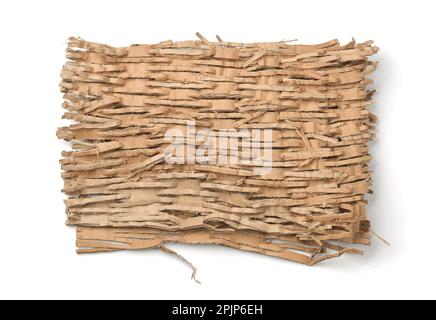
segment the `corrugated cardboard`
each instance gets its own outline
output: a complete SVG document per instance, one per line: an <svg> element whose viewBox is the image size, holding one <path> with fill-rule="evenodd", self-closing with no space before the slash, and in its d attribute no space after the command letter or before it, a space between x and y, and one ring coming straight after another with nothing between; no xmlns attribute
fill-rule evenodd
<svg viewBox="0 0 436 320"><path fill-rule="evenodd" d="M64 94L65 119L72 120L73 124L58 129L58 137L72 143L72 150L63 152L61 163L65 183L67 224L77 226L77 245L79 253L160 247L169 242L216 244L287 259L310 265L346 253L363 253L348 244L370 244L370 225L365 212L365 195L370 191L371 179L368 164L371 158L368 152L368 144L373 135L375 117L368 110L373 93L367 88L371 81L366 78L377 66L367 59L379 50L370 42L341 44L336 40L316 45L303 45L286 42L266 43L250 43L210 42L197 33L200 40L179 42L166 41L152 45L134 45L122 49L74 38L69 38L66 63L62 71L61 89ZM167 164L163 151L168 145L164 135L171 127L186 131L186 121L195 121L196 131L206 128L217 132L221 129L272 129L272 171L264 176L253 174L253 164Z"/></svg>

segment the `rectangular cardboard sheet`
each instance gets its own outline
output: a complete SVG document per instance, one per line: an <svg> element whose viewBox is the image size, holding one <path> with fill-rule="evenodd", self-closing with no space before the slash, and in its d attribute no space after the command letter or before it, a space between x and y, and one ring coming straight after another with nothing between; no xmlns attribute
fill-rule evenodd
<svg viewBox="0 0 436 320"><path fill-rule="evenodd" d="M254 43L210 42L198 33L199 40L178 42L168 41L150 45L135 45L118 48L74 38L69 38L66 63L62 71L61 89L64 94L64 118L72 121L70 125L58 129L58 138L71 142L72 149L63 152L61 162L68 225L77 226L77 250L81 253L162 247L165 243L216 244L291 260L309 265L347 253L363 253L352 244L370 244L370 225L365 212L366 196L371 187L368 144L372 137L376 118L368 110L374 92L367 88L372 82L366 78L377 66L368 58L378 51L372 42L340 44L337 40L315 45L303 45L286 42ZM220 130L272 130L270 170L267 174L256 173L256 164L246 162L221 164L190 162L169 164L164 152L170 143L164 135L173 128L187 134L187 121L194 122L196 132L205 129L219 134ZM237 146L234 154L242 157L242 150Z"/></svg>

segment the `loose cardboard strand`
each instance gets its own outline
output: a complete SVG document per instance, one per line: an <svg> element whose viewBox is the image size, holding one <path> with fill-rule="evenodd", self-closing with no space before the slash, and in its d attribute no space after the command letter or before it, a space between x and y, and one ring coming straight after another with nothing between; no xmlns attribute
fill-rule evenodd
<svg viewBox="0 0 436 320"><path fill-rule="evenodd" d="M368 111L374 92L367 89L372 82L366 78L378 65L368 59L379 50L370 41L358 44L354 41L342 46L335 40L316 45L302 45L285 42L248 44L225 42L217 35L218 42L212 42L197 33L199 40L178 42L167 41L152 45L136 45L120 49L72 37L68 40L67 61L61 73L62 81L60 86L65 98L63 118L74 123L58 129L58 137L72 143L72 151L63 151L61 163L66 199L67 224L77 226L77 247L79 253L152 248L164 248L165 243L217 244L290 260L310 265L348 253L363 254L346 244L370 244L371 230L365 211L365 194L371 191L368 144L374 135L375 116ZM195 121L197 130L208 129L217 134L221 129L236 130L273 129L271 172L262 176L253 172L257 165L250 163L220 165L195 163L168 164L163 152L169 143L164 137L168 129L177 129L186 132L186 121ZM230 148L238 157L242 155L242 150Z"/></svg>

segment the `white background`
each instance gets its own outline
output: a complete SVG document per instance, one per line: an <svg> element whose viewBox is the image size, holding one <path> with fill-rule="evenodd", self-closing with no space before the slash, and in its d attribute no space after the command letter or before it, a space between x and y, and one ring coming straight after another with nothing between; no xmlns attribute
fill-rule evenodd
<svg viewBox="0 0 436 320"><path fill-rule="evenodd" d="M88 1L0 1L0 8L0 122L1 143L0 148L0 298L186 298L292 299L321 298L435 298L435 234L436 228L435 165L436 89L436 61L434 1L223 1ZM75 230L64 225L65 218L59 162L60 152L66 146L55 138L56 128L60 125L62 96L58 89L60 69L64 62L66 38L75 35L91 40L121 46L137 43L150 43L168 39L177 40L195 39L196 30L212 41L217 32L225 41L275 41L298 38L300 43L319 43L335 38L347 43L353 36L359 41L374 40L381 50L376 59L380 61L380 67L374 76L378 92L372 109L379 117L377 141L372 145L373 165L375 172L375 195L370 197L369 214L375 230L393 244L388 248L376 239L363 257L349 255L311 268L282 260L220 247L171 245L199 268L198 278L203 282L201 286L190 280L190 269L174 257L155 250L95 255L75 255Z"/></svg>

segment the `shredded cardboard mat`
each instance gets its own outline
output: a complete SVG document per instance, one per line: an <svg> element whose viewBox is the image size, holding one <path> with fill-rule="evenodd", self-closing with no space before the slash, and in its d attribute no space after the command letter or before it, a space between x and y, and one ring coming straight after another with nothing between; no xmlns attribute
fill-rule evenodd
<svg viewBox="0 0 436 320"><path fill-rule="evenodd" d="M156 44L117 48L76 38L69 38L66 63L62 71L61 89L64 94L64 118L73 121L71 125L59 128L57 136L72 143L72 150L62 152L61 162L68 225L77 226L77 249L79 253L162 247L166 243L216 244L291 260L309 265L347 253L362 254L351 244L370 244L370 225L365 213L366 197L371 185L368 144L373 134L375 118L368 110L373 93L367 87L372 82L365 77L376 68L376 63L367 59L378 51L372 41L342 45L336 40L316 45L302 45L284 41L275 43L234 43L221 41L211 42L197 33L199 40L178 42L166 41ZM247 161L239 144L229 153L246 161L209 162L185 161L169 163L166 151L171 144L166 135L172 129L187 135L178 142L187 151L189 142L188 123L195 124L195 133L206 130L219 136L220 132L252 133L256 130L271 131L271 141L256 142L259 151L268 144L270 148L267 171L257 170L260 163ZM248 135L244 141L256 150L255 137ZM194 133L194 147L201 143Z"/></svg>

